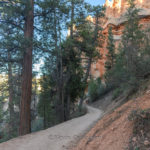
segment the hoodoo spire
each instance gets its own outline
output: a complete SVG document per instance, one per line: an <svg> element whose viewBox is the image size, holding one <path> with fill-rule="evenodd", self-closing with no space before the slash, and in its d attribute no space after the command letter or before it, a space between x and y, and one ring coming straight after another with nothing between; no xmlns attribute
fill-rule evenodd
<svg viewBox="0 0 150 150"><path fill-rule="evenodd" d="M107 8L108 7L112 7L113 5L113 1L115 0L109 1L111 0L106 0L105 4Z"/></svg>

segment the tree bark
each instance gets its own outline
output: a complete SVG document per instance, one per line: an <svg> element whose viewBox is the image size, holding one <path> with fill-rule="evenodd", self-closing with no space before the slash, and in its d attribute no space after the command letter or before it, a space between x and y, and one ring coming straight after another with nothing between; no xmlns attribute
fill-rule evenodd
<svg viewBox="0 0 150 150"><path fill-rule="evenodd" d="M29 0L29 5L26 5L28 11L27 12L25 19L25 25L24 36L28 43L28 44L26 47L23 58L23 63L22 78L21 93L20 116L20 126L19 133L20 135L24 135L30 133L31 131L31 116L30 107L31 103L32 87L32 58L33 40L33 35L34 13L34 0Z"/></svg>
<svg viewBox="0 0 150 150"><path fill-rule="evenodd" d="M87 69L85 76L84 80L83 78L83 83L85 83L86 84L90 73L92 61L92 58L89 58L88 62ZM80 96L79 107L79 112L81 112L82 111L82 107L84 99L84 91L81 97Z"/></svg>
<svg viewBox="0 0 150 150"><path fill-rule="evenodd" d="M66 100L64 106L65 109L64 110L65 113L64 116L65 114L64 119L65 121L69 120L70 116L70 105L71 97L70 90L67 86L66 93ZM75 1L73 0L71 0L71 22L70 33L70 37L73 41L74 37L74 30L73 28L74 24L75 10ZM71 77L71 71L72 67L71 69L69 65L67 68L67 79L66 86L67 84L69 87L70 82L69 84ZM69 50L70 52L68 53L71 53L71 51Z"/></svg>
<svg viewBox="0 0 150 150"><path fill-rule="evenodd" d="M56 59L56 67L57 65L56 71L56 75L57 79L56 83L57 87L57 99L56 110L57 116L59 123L63 122L64 120L64 106L62 101L62 97L61 94L62 96L61 81L61 67L60 52L60 47L58 47L58 40L59 38L58 33L59 29L58 31L59 20L58 22L56 7L54 10L54 31L55 35L54 37L55 43Z"/></svg>
<svg viewBox="0 0 150 150"><path fill-rule="evenodd" d="M46 125L46 114L45 103L44 105L44 111L43 109L44 113L43 121L44 123L44 128L45 130L47 126Z"/></svg>
<svg viewBox="0 0 150 150"><path fill-rule="evenodd" d="M9 136L11 137L13 131L14 125L13 123L14 119L14 111L13 96L13 88L12 77L13 79L12 72L12 67L11 63L12 62L8 63L8 77L9 91L9 116L10 116L9 120L10 118L9 123ZM11 59L10 52L8 52L8 59Z"/></svg>
<svg viewBox="0 0 150 150"><path fill-rule="evenodd" d="M74 18L74 6L75 8L74 4L74 0L71 0L71 35L70 33L72 40L73 38L73 32Z"/></svg>

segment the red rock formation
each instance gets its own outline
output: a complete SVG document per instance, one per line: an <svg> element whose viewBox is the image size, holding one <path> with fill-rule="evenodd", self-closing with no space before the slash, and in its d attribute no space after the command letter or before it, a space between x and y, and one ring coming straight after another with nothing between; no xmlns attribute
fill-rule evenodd
<svg viewBox="0 0 150 150"><path fill-rule="evenodd" d="M109 1L111 0L106 0L105 4L106 10L105 19L106 17L105 22L103 26L104 30L103 33L106 37L106 39L103 46L103 49L100 49L100 53L102 56L102 58L96 63L92 65L91 73L95 78L99 77L103 77L103 76L105 72L105 67L104 67L106 60L107 49L106 48L107 43L108 31L109 27L112 26L113 33L115 42L116 50L121 40L122 32L124 30L125 22L126 24L126 19L125 14L128 7L128 5L127 0L115 0ZM139 14L140 20L140 24L142 24L145 29L148 28L150 28L150 0L136 0L136 7L141 9L140 10Z"/></svg>

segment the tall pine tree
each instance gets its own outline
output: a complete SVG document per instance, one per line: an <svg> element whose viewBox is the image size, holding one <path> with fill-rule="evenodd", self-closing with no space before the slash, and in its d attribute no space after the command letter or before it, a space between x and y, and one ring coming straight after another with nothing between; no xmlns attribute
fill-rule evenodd
<svg viewBox="0 0 150 150"><path fill-rule="evenodd" d="M112 28L111 26L108 31L108 35L107 46L108 53L106 55L106 61L105 65L106 71L109 71L113 66L115 62L115 45L113 37Z"/></svg>

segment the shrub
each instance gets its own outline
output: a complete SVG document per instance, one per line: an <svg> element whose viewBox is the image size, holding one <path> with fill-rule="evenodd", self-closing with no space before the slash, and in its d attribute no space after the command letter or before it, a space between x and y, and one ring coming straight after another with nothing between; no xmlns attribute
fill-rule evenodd
<svg viewBox="0 0 150 150"><path fill-rule="evenodd" d="M87 113L87 109L84 105L81 110L80 112L77 105L76 108L77 106L76 110L77 111L75 111L70 115L70 119L76 118L84 115Z"/></svg>
<svg viewBox="0 0 150 150"><path fill-rule="evenodd" d="M89 82L88 87L88 94L90 102L91 102L95 101L98 97L98 85L97 80L93 80L93 79Z"/></svg>
<svg viewBox="0 0 150 150"><path fill-rule="evenodd" d="M118 88L114 90L113 93L113 100L120 96L122 92L122 89L120 88Z"/></svg>
<svg viewBox="0 0 150 150"><path fill-rule="evenodd" d="M31 125L31 129L33 133L34 132L44 129L43 120L42 118L38 118L38 119L33 120Z"/></svg>
<svg viewBox="0 0 150 150"><path fill-rule="evenodd" d="M102 83L100 78L95 79L97 80L93 80L93 79L89 82L88 87L88 94L90 102L94 102L95 101L99 98L103 96L108 93L111 89L111 87L110 86L106 86L106 85Z"/></svg>

